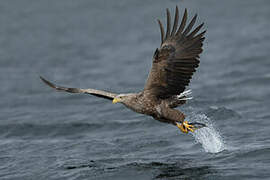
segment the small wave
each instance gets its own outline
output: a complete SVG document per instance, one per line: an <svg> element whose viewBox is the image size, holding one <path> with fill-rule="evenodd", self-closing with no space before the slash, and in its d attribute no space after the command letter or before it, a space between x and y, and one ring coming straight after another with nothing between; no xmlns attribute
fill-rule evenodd
<svg viewBox="0 0 270 180"><path fill-rule="evenodd" d="M213 124L209 118L205 115L204 114L200 114L193 117L192 118L194 122L206 123L207 127L196 130L193 134L192 132L192 134L195 139L196 142L201 144L203 148L206 152L213 153L217 153L222 151L226 149L224 140L223 139L218 131L214 128Z"/></svg>
<svg viewBox="0 0 270 180"><path fill-rule="evenodd" d="M133 120L115 120L107 122L78 122L62 123L46 124L28 123L8 124L4 124L0 125L0 138L4 137L7 138L26 138L35 139L57 137L78 138L86 135L92 133L104 132L109 129L109 130L113 129L115 130L131 126L134 127L142 127L141 123L145 124L149 122L143 122L140 120L135 119Z"/></svg>
<svg viewBox="0 0 270 180"><path fill-rule="evenodd" d="M235 111L231 109L224 107L215 107L213 106L209 108L206 112L207 117L209 117L213 119L223 119L238 118L238 119L241 118L241 115Z"/></svg>

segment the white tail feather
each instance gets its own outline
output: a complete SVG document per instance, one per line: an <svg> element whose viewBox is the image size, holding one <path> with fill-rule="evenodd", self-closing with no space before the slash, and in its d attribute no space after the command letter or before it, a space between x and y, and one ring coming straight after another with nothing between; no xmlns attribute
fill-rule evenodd
<svg viewBox="0 0 270 180"><path fill-rule="evenodd" d="M192 94L192 92L189 88L189 90L187 90L178 95L177 96L178 99L181 100L189 100L194 98L192 96L188 97L188 96Z"/></svg>
<svg viewBox="0 0 270 180"><path fill-rule="evenodd" d="M189 100L193 99L193 97L189 97L187 98L182 98L178 100Z"/></svg>

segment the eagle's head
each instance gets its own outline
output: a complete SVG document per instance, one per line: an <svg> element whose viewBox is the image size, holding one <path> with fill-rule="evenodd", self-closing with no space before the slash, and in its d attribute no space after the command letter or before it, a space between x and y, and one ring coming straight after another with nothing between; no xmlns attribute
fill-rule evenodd
<svg viewBox="0 0 270 180"><path fill-rule="evenodd" d="M133 100L136 96L137 95L133 93L130 93L126 94L120 94L115 97L112 102L114 104L119 102L125 104L127 104Z"/></svg>

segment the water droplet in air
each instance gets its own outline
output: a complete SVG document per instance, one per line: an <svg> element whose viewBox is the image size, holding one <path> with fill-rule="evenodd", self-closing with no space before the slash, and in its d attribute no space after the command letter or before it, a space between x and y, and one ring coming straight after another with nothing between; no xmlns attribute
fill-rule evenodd
<svg viewBox="0 0 270 180"><path fill-rule="evenodd" d="M215 153L221 152L221 151L225 150L225 146L224 141L218 131L213 127L213 123L211 121L206 115L202 114L198 114L191 118L194 122L206 123L207 127L203 128L197 130L193 133L192 134L195 139L196 142L201 144L203 148L206 152Z"/></svg>

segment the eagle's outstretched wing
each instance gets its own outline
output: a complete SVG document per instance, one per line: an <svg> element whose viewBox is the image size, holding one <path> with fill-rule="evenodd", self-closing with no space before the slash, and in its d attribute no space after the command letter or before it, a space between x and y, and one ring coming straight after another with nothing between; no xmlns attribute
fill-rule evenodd
<svg viewBox="0 0 270 180"><path fill-rule="evenodd" d="M58 86L52 83L40 76L40 79L46 84L52 88L53 88L59 91L65 91L71 93L83 93L90 94L95 96L100 97L107 99L112 100L118 95L116 94L104 91L92 89L86 89L74 88L70 88Z"/></svg>
<svg viewBox="0 0 270 180"><path fill-rule="evenodd" d="M186 28L187 16L187 10L185 10L180 26L178 28L178 23L179 15L178 8L176 5L175 17L173 26L171 31L171 18L169 10L167 8L167 30L165 35L164 30L162 23L158 20L159 25L161 33L161 47L155 51L152 64L152 68L149 74L148 79L144 87L144 91L150 91L150 93L160 98L165 98L182 93L188 85L191 79L193 74L196 70L199 65L199 55L202 51L203 42L205 38L203 37L206 31L204 31L199 34L197 34L202 27L203 23L198 26L192 31L191 31L196 21L197 15L194 16Z"/></svg>

